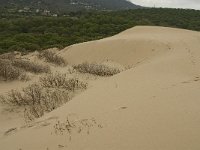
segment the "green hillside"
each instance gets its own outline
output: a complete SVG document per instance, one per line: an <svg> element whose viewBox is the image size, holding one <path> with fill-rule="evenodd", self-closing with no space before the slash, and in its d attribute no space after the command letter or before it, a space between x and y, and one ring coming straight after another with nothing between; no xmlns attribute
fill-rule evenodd
<svg viewBox="0 0 200 150"><path fill-rule="evenodd" d="M125 0L0 0L0 7L5 8L5 7L16 10L16 11L23 10L25 7L25 10L31 11L35 11L39 9L40 11L47 10L48 10L55 13L56 11L57 13L64 12L74 11L87 10L116 10L131 9L140 7L138 6L137 6L130 2Z"/></svg>
<svg viewBox="0 0 200 150"><path fill-rule="evenodd" d="M200 11L195 10L173 9L157 9L153 8L151 9L141 9L121 11L105 12L92 11L90 12L77 12L71 13L66 16L53 17L37 16L16 15L16 16L11 15L7 14L1 15L0 22L0 53L17 50L26 52L27 51L39 50L48 48L53 47L57 47L61 48L69 45L81 42L99 39L114 35L124 30L137 25L150 25L161 26L174 27L192 30L200 31Z"/></svg>

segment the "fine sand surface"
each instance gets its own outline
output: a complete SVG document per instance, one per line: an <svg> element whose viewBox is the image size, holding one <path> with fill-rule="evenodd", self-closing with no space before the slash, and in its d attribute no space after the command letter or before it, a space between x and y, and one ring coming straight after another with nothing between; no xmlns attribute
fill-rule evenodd
<svg viewBox="0 0 200 150"><path fill-rule="evenodd" d="M154 27L138 26L125 31L115 36L97 41L88 42L71 46L64 49L59 53L72 65L87 61L90 62L102 62L106 60L113 61L131 68L119 74L104 80L96 81L94 86L77 96L68 103L61 107L30 124L12 129L4 136L0 140L0 149L5 150L87 150L200 150L200 33L186 30L160 27Z"/></svg>

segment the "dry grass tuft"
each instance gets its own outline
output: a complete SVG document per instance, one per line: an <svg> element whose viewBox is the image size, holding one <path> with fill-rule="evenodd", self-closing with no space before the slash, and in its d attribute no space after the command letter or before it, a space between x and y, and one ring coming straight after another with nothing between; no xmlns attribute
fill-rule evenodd
<svg viewBox="0 0 200 150"><path fill-rule="evenodd" d="M55 109L67 102L71 99L73 95L76 90L82 90L86 89L87 85L87 83L83 82L76 78L67 78L66 74L57 73L53 74L51 73L41 77L38 84L37 83L30 85L22 90L21 92L16 90L12 90L5 96L0 96L0 102L6 104L13 106L17 106L24 107L26 108L24 112L25 119L28 121L35 119L33 118L38 118L42 116L46 113L50 112Z"/></svg>
<svg viewBox="0 0 200 150"><path fill-rule="evenodd" d="M12 60L12 65L16 67L20 68L28 72L37 73L46 73L50 72L50 67L48 66L44 66L46 65L39 64L32 62L20 59L16 59Z"/></svg>
<svg viewBox="0 0 200 150"><path fill-rule="evenodd" d="M1 96L0 98L0 102L6 104L16 106L21 106L26 108L25 111L25 118L28 120L33 120L34 118L38 118L44 115L44 114L53 110L70 100L70 95L68 91L62 89L54 88L44 88L40 85L36 84L32 84L25 88L20 92L16 90L12 90L9 92L7 96Z"/></svg>
<svg viewBox="0 0 200 150"><path fill-rule="evenodd" d="M15 52L11 52L9 53L1 54L0 57L0 59L9 59L10 60L15 59L16 53Z"/></svg>
<svg viewBox="0 0 200 150"><path fill-rule="evenodd" d="M26 120L33 120L34 118L38 118L44 115L44 113L46 113L50 112L55 109L59 107L63 104L67 102L71 99L68 91L56 88L44 88L38 85L32 85L24 89L25 97L28 101L28 104L25 110L25 116Z"/></svg>
<svg viewBox="0 0 200 150"><path fill-rule="evenodd" d="M47 62L52 63L58 65L64 65L62 66L66 65L66 63L62 57L57 55L56 51L55 51L48 49L49 50L44 50L40 52L39 56L40 58L44 58Z"/></svg>
<svg viewBox="0 0 200 150"><path fill-rule="evenodd" d="M72 91L83 89L86 89L87 87L87 83L84 82L77 78L67 78L67 75L66 74L62 74L57 72L55 73L48 74L40 78L40 82L42 86L47 87L53 87L62 88L67 90Z"/></svg>
<svg viewBox="0 0 200 150"><path fill-rule="evenodd" d="M26 73L26 72L37 73L49 73L50 71L50 67L45 65L37 64L36 63L21 59L21 54L16 52L11 52L13 53L8 53L0 55L0 78L7 81L12 80L19 80L26 81L30 79Z"/></svg>
<svg viewBox="0 0 200 150"><path fill-rule="evenodd" d="M12 80L20 79L19 78L20 76L24 74L23 70L20 69L16 67L12 66L12 64L10 60L6 59L0 59L0 77L7 81Z"/></svg>
<svg viewBox="0 0 200 150"><path fill-rule="evenodd" d="M75 65L74 68L75 69L80 72L83 73L87 73L96 75L101 76L110 76L120 73L121 71L120 69L116 67L112 67L105 64L101 64L93 63L90 64L86 62L78 65Z"/></svg>
<svg viewBox="0 0 200 150"><path fill-rule="evenodd" d="M28 74L24 73L20 75L18 79L21 81L26 81L24 82L29 81L31 80L31 78Z"/></svg>
<svg viewBox="0 0 200 150"><path fill-rule="evenodd" d="M1 96L0 101L1 103L15 106L23 106L27 104L26 101L25 97L22 95L24 94L16 90L11 90L8 94L7 96Z"/></svg>

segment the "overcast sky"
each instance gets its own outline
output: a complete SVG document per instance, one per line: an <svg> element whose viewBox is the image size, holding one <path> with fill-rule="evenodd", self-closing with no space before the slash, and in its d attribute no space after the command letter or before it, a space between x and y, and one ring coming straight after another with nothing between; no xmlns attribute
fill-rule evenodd
<svg viewBox="0 0 200 150"><path fill-rule="evenodd" d="M186 8L199 9L200 11L200 0L129 0L132 1L134 4L138 4L139 5L153 7L155 5L157 7L164 7L179 8Z"/></svg>

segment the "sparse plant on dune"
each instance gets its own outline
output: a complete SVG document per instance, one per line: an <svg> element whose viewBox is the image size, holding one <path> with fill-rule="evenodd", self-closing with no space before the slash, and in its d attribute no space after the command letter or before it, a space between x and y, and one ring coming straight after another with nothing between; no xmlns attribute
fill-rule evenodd
<svg viewBox="0 0 200 150"><path fill-rule="evenodd" d="M62 74L57 72L55 73L48 74L40 78L40 82L42 86L47 87L56 87L66 89L66 90L73 91L81 89L86 89L87 87L87 83L84 82L79 79L74 77L72 78L67 78L67 75L66 74Z"/></svg>
<svg viewBox="0 0 200 150"><path fill-rule="evenodd" d="M29 60L24 60L20 58L16 58L14 57L18 54L13 52L14 53L8 53L0 55L0 76L2 79L7 81L12 80L19 80L26 81L30 79L26 73L26 72L39 73L46 73L50 72L50 67L45 65L39 64L33 62L27 61Z"/></svg>
<svg viewBox="0 0 200 150"><path fill-rule="evenodd" d="M82 91L82 89L86 89L87 87L87 83L84 82L79 80L78 78L69 78L71 79L67 79L64 84L64 88L68 90L73 91L81 89Z"/></svg>
<svg viewBox="0 0 200 150"><path fill-rule="evenodd" d="M44 50L40 52L39 56L40 58L44 58L47 62L52 63L58 65L66 65L66 63L64 59L60 56L58 56L56 52L52 50L48 49L49 50Z"/></svg>
<svg viewBox="0 0 200 150"><path fill-rule="evenodd" d="M11 90L8 94L7 96L1 96L0 98L0 102L6 104L17 106L21 106L26 105L24 98L21 92L20 92L16 90Z"/></svg>
<svg viewBox="0 0 200 150"><path fill-rule="evenodd" d="M63 87L64 83L66 79L66 74L62 74L57 72L55 73L46 74L45 76L40 77L40 80L39 80L42 86L47 87Z"/></svg>
<svg viewBox="0 0 200 150"><path fill-rule="evenodd" d="M32 105L38 102L38 101L41 97L42 88L38 85L37 84L33 84L31 85L27 86L29 87L24 88L22 92L15 90L11 90L7 95L7 96L2 97L1 102L12 105L17 106L21 106Z"/></svg>
<svg viewBox="0 0 200 150"><path fill-rule="evenodd" d="M44 88L40 85L36 84L32 84L25 88L20 92L16 90L12 90L5 96L1 96L0 98L0 102L2 103L11 105L16 106L21 106L26 108L25 111L26 120L27 118L31 119L38 118L44 115L44 113L45 113L49 112L57 108L70 100L70 95L68 91L63 89L53 88Z"/></svg>
<svg viewBox="0 0 200 150"><path fill-rule="evenodd" d="M101 129L103 128L103 125L100 123L94 118L88 118L90 119L84 118L82 119L72 118L69 114L64 121L62 120L63 121L58 120L54 126L52 127L54 127L54 131L56 135L62 134L60 135L67 134L69 137L70 142L72 139L72 133L76 133L81 134L83 132L88 133L86 134L90 134L92 128Z"/></svg>
<svg viewBox="0 0 200 150"><path fill-rule="evenodd" d="M30 76L28 74L24 73L22 74L17 78L21 81L26 81L24 82L31 80Z"/></svg>
<svg viewBox="0 0 200 150"><path fill-rule="evenodd" d="M23 70L20 69L16 67L12 66L11 61L7 59L0 59L0 77L7 81L12 80L20 79L18 78L23 74L24 74Z"/></svg>
<svg viewBox="0 0 200 150"><path fill-rule="evenodd" d="M25 60L19 59L16 59L12 60L12 65L16 67L20 68L26 71L34 73L46 73L50 72L50 67L46 65L39 64Z"/></svg>
<svg viewBox="0 0 200 150"><path fill-rule="evenodd" d="M85 62L86 63L79 64L74 66L74 70L75 69L80 72L83 73L88 73L100 76L111 76L121 72L121 70L119 68L115 67L108 66L104 64L93 63L89 63Z"/></svg>
<svg viewBox="0 0 200 150"><path fill-rule="evenodd" d="M25 91L25 93L31 103L26 107L27 111L27 115L31 116L34 118L38 118L44 115L44 113L48 113L57 108L63 104L67 102L71 99L70 95L68 91L56 88L44 88L40 89L40 91L35 89L37 86L35 88L33 87L29 87L28 91ZM36 90L35 94L31 94L29 93L33 90Z"/></svg>
<svg viewBox="0 0 200 150"><path fill-rule="evenodd" d="M12 90L5 96L0 96L0 102L6 104L10 105L15 106L25 107L24 116L27 121L32 120L35 118L38 118L42 116L46 113L50 112L63 104L67 102L72 98L73 94L76 90L82 90L86 89L87 85L88 84L76 78L67 78L67 74L57 73L59 72L55 73L51 73L41 77L38 83L35 83L30 85L22 90L23 91Z"/></svg>
<svg viewBox="0 0 200 150"><path fill-rule="evenodd" d="M62 105L70 100L70 95L68 91L56 88L44 88L38 85L32 85L24 89L25 97L28 101L29 102L26 108L26 114L24 115L30 116L28 117L32 116L32 118L38 118L44 115L44 113L48 113Z"/></svg>
<svg viewBox="0 0 200 150"><path fill-rule="evenodd" d="M15 55L17 55L13 52L8 53L2 54L0 56L0 59L9 59L10 60L15 59Z"/></svg>

